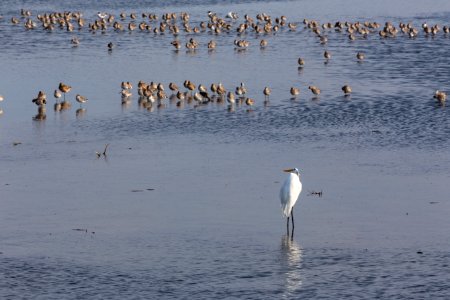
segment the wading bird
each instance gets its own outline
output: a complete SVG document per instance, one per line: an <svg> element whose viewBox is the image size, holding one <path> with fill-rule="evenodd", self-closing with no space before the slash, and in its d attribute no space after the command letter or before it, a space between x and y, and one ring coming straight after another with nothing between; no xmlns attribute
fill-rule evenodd
<svg viewBox="0 0 450 300"><path fill-rule="evenodd" d="M59 85L58 89L64 94L64 102L65 100L65 94L69 92L70 92L70 91L72 87L61 82Z"/></svg>
<svg viewBox="0 0 450 300"><path fill-rule="evenodd" d="M294 223L293 208L297 201L302 189L302 184L300 180L300 176L299 171L296 167L292 169L287 169L283 171L289 173L289 175L282 185L280 192L280 199L281 203L282 211L285 217L287 217L287 233L289 236L289 216L292 220L292 231L291 235L293 236L294 228Z"/></svg>

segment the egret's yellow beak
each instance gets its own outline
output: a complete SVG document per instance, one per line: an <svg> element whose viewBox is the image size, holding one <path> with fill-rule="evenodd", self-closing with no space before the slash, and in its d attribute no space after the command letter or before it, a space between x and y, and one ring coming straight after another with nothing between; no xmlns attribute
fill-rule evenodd
<svg viewBox="0 0 450 300"><path fill-rule="evenodd" d="M294 171L296 169L284 169L283 172L287 172L290 173Z"/></svg>

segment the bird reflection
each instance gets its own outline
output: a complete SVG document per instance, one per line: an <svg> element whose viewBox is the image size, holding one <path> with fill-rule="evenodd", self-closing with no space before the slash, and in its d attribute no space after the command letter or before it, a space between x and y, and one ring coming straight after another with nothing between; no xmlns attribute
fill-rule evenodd
<svg viewBox="0 0 450 300"><path fill-rule="evenodd" d="M80 108L76 110L76 118L79 119L83 118L84 114L85 116L86 110L87 109L81 108Z"/></svg>
<svg viewBox="0 0 450 300"><path fill-rule="evenodd" d="M292 239L292 236L287 235L283 235L281 241L281 249L280 247L282 267L287 271L284 272L285 278L285 287L283 297L291 298L298 289L302 286L302 282L303 278L301 271L302 271L302 258L303 252L299 244Z"/></svg>
<svg viewBox="0 0 450 300"><path fill-rule="evenodd" d="M38 108L38 112L33 118L33 120L38 121L42 121L46 120L46 109L45 105L43 105Z"/></svg>

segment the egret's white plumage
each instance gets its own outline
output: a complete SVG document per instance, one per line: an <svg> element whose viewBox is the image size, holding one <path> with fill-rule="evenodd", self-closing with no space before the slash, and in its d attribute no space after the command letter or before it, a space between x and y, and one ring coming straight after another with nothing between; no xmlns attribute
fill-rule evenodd
<svg viewBox="0 0 450 300"><path fill-rule="evenodd" d="M289 226L289 217L292 216L292 225L294 229L293 212L293 208L298 199L302 189L302 184L300 180L299 170L296 168L292 169L288 169L283 171L289 173L288 178L284 182L280 191L280 198L282 209L284 216L288 218L287 221L287 226Z"/></svg>

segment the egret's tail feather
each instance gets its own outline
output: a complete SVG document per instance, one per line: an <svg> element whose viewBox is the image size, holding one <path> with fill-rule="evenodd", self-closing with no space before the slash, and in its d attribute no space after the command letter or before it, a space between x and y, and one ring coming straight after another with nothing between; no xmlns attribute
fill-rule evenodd
<svg viewBox="0 0 450 300"><path fill-rule="evenodd" d="M282 207L282 212L285 217L290 217L291 211L291 207L290 207L287 205L283 206Z"/></svg>

